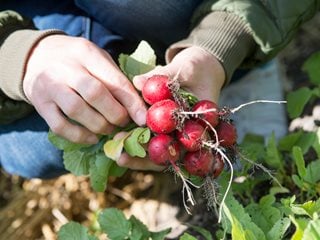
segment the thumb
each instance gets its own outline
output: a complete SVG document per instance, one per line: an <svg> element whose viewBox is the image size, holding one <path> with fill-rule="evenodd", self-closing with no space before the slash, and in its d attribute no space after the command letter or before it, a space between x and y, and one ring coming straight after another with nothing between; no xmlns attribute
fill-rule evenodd
<svg viewBox="0 0 320 240"><path fill-rule="evenodd" d="M133 78L133 80L132 80L135 87L136 88L141 91L143 87L147 80L148 80L149 76L148 76L145 74L141 75L138 75Z"/></svg>

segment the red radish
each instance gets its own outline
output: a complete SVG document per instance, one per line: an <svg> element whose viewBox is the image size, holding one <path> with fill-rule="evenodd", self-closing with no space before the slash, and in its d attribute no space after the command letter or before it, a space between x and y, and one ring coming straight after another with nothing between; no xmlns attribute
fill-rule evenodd
<svg viewBox="0 0 320 240"><path fill-rule="evenodd" d="M157 102L150 107L147 112L146 121L147 126L149 127L151 131L158 134L163 133L163 134L172 132L176 127L176 123L175 119L173 115L173 112L179 108L178 104L171 100L167 99L168 100L164 100Z"/></svg>
<svg viewBox="0 0 320 240"><path fill-rule="evenodd" d="M212 167L211 172L212 170L212 176L215 178L217 178L221 173L224 168L224 162L220 154L219 153L215 153L217 154L214 154L214 158Z"/></svg>
<svg viewBox="0 0 320 240"><path fill-rule="evenodd" d="M235 126L231 123L224 121L220 121L220 122L216 128L217 133L219 141L221 146L225 147L229 147L234 145L236 142L237 138L237 134Z"/></svg>
<svg viewBox="0 0 320 240"><path fill-rule="evenodd" d="M218 107L217 104L211 101L207 100L200 100L193 106L192 111L196 113L197 112L206 111L204 110L212 109L216 109L216 111L212 111L201 114L203 119L210 123L211 126L213 127L217 126L217 125L219 121ZM205 127L208 126L206 125L208 124L201 120L201 117L199 122Z"/></svg>
<svg viewBox="0 0 320 240"><path fill-rule="evenodd" d="M153 75L152 77L148 78L142 89L142 95L144 100L151 105L159 101L167 99L172 99L173 97L168 84L169 84L169 77L165 75Z"/></svg>
<svg viewBox="0 0 320 240"><path fill-rule="evenodd" d="M203 140L208 140L208 135L206 132L205 128L200 125L200 124L193 120L186 120L182 129L182 130L177 132L177 137L180 143L184 146L187 151L192 152L199 150L201 146Z"/></svg>
<svg viewBox="0 0 320 240"><path fill-rule="evenodd" d="M187 171L188 172L193 175L204 177L210 174L213 162L213 154L209 151L205 149L201 149L201 150L194 152L189 152L185 155L184 160L184 166Z"/></svg>
<svg viewBox="0 0 320 240"><path fill-rule="evenodd" d="M174 140L175 139L170 136L165 134L159 134L159 135L152 137L149 143L148 148L148 152L150 160L154 162L155 164L160 165L166 165L175 163L179 158L180 156L180 150L178 142Z"/></svg>

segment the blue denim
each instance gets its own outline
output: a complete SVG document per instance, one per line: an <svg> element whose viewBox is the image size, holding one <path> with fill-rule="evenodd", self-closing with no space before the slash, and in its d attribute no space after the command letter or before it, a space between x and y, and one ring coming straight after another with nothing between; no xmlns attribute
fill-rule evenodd
<svg viewBox="0 0 320 240"><path fill-rule="evenodd" d="M133 50L140 40L147 40L155 50L159 60L163 60L164 51L168 45L186 36L189 32L190 17L195 9L202 0L182 0L178 1L166 0L157 0L153 1L145 0L79 0L74 2L70 0L59 1L55 0L2 0L0 4L0 10L12 9L28 17L32 18L37 28L42 29L55 28L63 30L70 35L88 38L102 48L106 49L115 59L120 52L128 52ZM62 159L62 152L57 149L47 140L48 124L35 112L27 117L8 125L0 125L0 164L7 172L29 178L51 178L66 173Z"/></svg>

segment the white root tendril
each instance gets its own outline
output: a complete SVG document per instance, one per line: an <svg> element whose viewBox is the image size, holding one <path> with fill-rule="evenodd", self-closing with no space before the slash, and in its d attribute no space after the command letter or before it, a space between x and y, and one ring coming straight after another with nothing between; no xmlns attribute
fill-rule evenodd
<svg viewBox="0 0 320 240"><path fill-rule="evenodd" d="M234 113L238 111L242 108L249 105L257 103L267 103L284 104L288 102L286 101L282 101L264 100L256 100L242 104L237 107L230 109L230 113L234 114ZM208 109L200 111L197 110L196 112L188 111L182 111L179 113L186 115L190 115L194 117L198 117L198 115L207 113L212 112L218 112L218 109L216 108L210 108L212 109Z"/></svg>
<svg viewBox="0 0 320 240"><path fill-rule="evenodd" d="M287 101L281 101L265 100L255 100L253 101L252 101L242 104L237 107L230 110L231 113L233 114L238 111L242 108L249 105L257 103L268 103L283 104L287 103Z"/></svg>
<svg viewBox="0 0 320 240"><path fill-rule="evenodd" d="M259 168L269 175L272 180L276 182L279 186L279 187L284 188L281 184L276 177L273 176L271 171L264 166L263 164L257 163L248 158L239 152L240 153L238 153L240 157L251 164L255 167Z"/></svg>
<svg viewBox="0 0 320 240"><path fill-rule="evenodd" d="M188 201L193 207L195 204L195 200L191 189L189 185L190 185L196 188L200 188L200 186L198 186L193 183L184 177L180 170L175 170L176 174L179 176L182 181L183 185L182 190L183 204L185 209L189 215L192 215L190 209L187 204ZM186 200L185 195L187 195L187 199Z"/></svg>

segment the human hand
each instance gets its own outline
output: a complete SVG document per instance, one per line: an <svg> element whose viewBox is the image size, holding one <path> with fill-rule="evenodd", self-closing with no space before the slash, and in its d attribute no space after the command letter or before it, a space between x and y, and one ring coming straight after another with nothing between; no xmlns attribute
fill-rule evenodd
<svg viewBox="0 0 320 240"><path fill-rule="evenodd" d="M144 102L128 79L124 76L109 54L84 38L80 38L61 35L51 35L41 40L34 48L28 60L25 75L23 81L23 89L27 97L39 113L46 121L53 132L73 142L80 143L95 143L98 141L97 134L108 134L112 132L115 126L125 126L132 118L139 126L145 123L146 108Z"/></svg>
<svg viewBox="0 0 320 240"><path fill-rule="evenodd" d="M198 47L192 47L184 49L173 58L172 62L165 66L158 67L148 73L134 77L133 82L137 89L141 90L148 78L156 74L168 75L172 78L176 77L179 81L182 88L192 93L200 99L207 99L217 103L219 98L220 92L225 80L225 73L223 68L219 61L212 55ZM164 168L154 164L147 158L142 159L136 158L131 158L128 154L124 153L120 157L118 161L117 161L119 165L131 168L145 170L160 170Z"/></svg>

